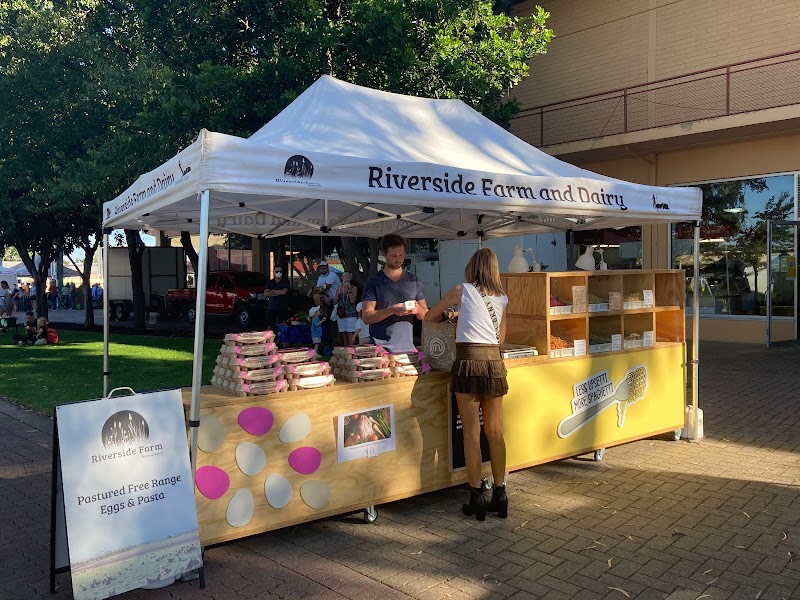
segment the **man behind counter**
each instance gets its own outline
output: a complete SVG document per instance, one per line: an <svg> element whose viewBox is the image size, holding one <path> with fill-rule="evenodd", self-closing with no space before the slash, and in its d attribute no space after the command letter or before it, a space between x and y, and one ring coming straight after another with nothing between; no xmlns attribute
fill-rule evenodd
<svg viewBox="0 0 800 600"><path fill-rule="evenodd" d="M405 257L405 241L399 235L390 234L383 237L381 243L383 253L386 263L384 269L367 279L362 296L362 321L369 326L370 334L375 343L383 346L393 353L414 352L415 348L413 341L413 316L422 321L428 310L422 286L416 276L404 270L403 265Z"/></svg>
<svg viewBox="0 0 800 600"><path fill-rule="evenodd" d="M274 278L267 282L264 294L268 299L268 306L265 314L267 327L277 332L278 324L289 317L289 284L287 280L283 278L283 268L277 265L274 270Z"/></svg>

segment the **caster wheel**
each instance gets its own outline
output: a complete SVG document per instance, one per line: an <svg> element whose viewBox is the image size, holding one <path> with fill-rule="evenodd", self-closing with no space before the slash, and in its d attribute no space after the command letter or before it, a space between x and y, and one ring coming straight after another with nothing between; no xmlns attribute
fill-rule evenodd
<svg viewBox="0 0 800 600"><path fill-rule="evenodd" d="M594 461L598 461L598 462L603 460L605 452L605 448L597 449L594 453Z"/></svg>
<svg viewBox="0 0 800 600"><path fill-rule="evenodd" d="M673 441L679 441L681 438L682 433L682 429L676 429L673 434Z"/></svg>
<svg viewBox="0 0 800 600"><path fill-rule="evenodd" d="M364 521L367 523L374 523L378 517L378 513L374 506L371 506L364 509L363 514Z"/></svg>

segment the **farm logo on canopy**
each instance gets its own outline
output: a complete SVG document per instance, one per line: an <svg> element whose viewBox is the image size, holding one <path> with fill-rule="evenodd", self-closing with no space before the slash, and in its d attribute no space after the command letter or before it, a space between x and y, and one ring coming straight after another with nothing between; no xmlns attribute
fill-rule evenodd
<svg viewBox="0 0 800 600"><path fill-rule="evenodd" d="M276 178L277 183L299 184L314 187L321 187L319 183L311 182L314 174L314 165L307 157L300 155L293 155L287 161L284 168L284 176L292 179L286 179Z"/></svg>
<svg viewBox="0 0 800 600"><path fill-rule="evenodd" d="M309 159L301 155L293 155L286 163L284 173L285 176L304 179L310 179L313 177L314 167Z"/></svg>

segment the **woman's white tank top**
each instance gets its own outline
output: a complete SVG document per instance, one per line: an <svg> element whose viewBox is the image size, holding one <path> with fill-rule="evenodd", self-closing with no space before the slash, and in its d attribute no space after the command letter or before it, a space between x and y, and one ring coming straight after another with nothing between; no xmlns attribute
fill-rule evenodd
<svg viewBox="0 0 800 600"><path fill-rule="evenodd" d="M463 288L456 330L456 343L465 343L497 344L497 337L494 325L484 300L474 285L467 283L462 283ZM508 301L507 295L497 296L486 296L494 308L499 326Z"/></svg>

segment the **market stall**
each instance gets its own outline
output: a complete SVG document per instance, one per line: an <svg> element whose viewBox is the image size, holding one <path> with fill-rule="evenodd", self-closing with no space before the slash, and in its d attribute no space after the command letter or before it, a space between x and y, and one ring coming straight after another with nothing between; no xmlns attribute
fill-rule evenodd
<svg viewBox="0 0 800 600"><path fill-rule="evenodd" d="M202 130L194 143L165 164L139 178L126 192L104 205L104 227L198 232L203 243L211 232L271 237L293 234L378 237L391 232L407 237L476 238L698 220L702 202L699 189L644 186L601 176L560 161L532 147L458 101L414 98L359 87L324 76L258 132L246 139ZM447 377L439 373L283 393L279 397L229 395L201 388L204 304L208 260L207 243L200 244L193 381L189 399L192 467L216 466L229 481L217 499L197 494L204 543L219 541L463 482L463 472L451 469L447 440L449 427ZM523 447L532 432L510 433L509 467L516 468L673 429L683 422L683 394L667 382L684 380L685 346L683 320L682 274L671 272L637 282L635 287L655 301L646 307L610 310L600 319L575 309L572 317L540 314L554 285L576 295L592 291L591 279L558 283L547 274L531 274L521 286L532 285L539 295L508 290L522 323L514 330L534 341L542 356L510 363L512 392L503 409L509 414L532 414L529 402L512 391L526 389L544 373L531 374L531 368L569 372L577 387L582 374L605 373L606 407L628 404L611 396L619 386L636 387L639 362L655 361L649 372L665 379L648 389L673 398L668 416L637 408L629 417L639 426L603 432L613 411L597 411L590 423L537 448ZM268 409L276 425L293 411L308 417L311 446L323 457L314 494L293 493L284 512L270 504L265 480L243 480L234 455L248 434L238 420L246 404ZM339 418L383 405L391 397L396 424L395 449L362 461L344 461L334 452ZM550 337L560 331L586 343L592 330L623 340L627 332L649 332L647 349L615 349L601 357L574 347L573 357L549 357ZM255 506L253 520L243 525L210 525L225 513L238 489L249 489ZM213 416L222 428L222 440L213 452L197 452L198 428L203 415ZM285 467L285 441L271 442L272 432L257 430L261 451ZM603 291L624 294L634 275L604 283ZM406 468L403 476L382 482L380 462ZM372 484L355 486L360 493L335 494L348 479ZM662 294L671 278L679 277L681 294ZM108 390L108 327L106 323L104 371ZM553 414L555 435L566 416ZM301 482L286 476L291 491ZM657 338L669 329L670 342ZM350 386L365 386L354 395Z"/></svg>

